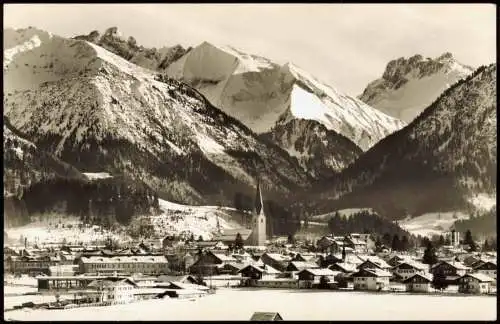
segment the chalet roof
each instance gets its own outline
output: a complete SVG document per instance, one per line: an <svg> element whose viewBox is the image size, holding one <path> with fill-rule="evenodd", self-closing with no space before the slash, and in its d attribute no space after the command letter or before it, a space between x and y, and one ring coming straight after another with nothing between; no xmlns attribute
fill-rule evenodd
<svg viewBox="0 0 500 324"><path fill-rule="evenodd" d="M219 234L220 235L215 236L213 240L220 241L226 241L224 242L231 241L235 241L236 237L236 236L239 232L241 236L243 241L247 241L250 236L252 232L252 229L241 228L239 229L224 229L223 233Z"/></svg>
<svg viewBox="0 0 500 324"><path fill-rule="evenodd" d="M337 273L327 268L315 268L311 269L303 269L297 273L308 272L314 275L315 276L334 276L339 273L337 271Z"/></svg>
<svg viewBox="0 0 500 324"><path fill-rule="evenodd" d="M430 274L423 274L417 273L410 277L405 280L403 280L403 284L404 283L410 282L414 277L420 277L427 281L428 282L432 282L432 275Z"/></svg>
<svg viewBox="0 0 500 324"><path fill-rule="evenodd" d="M278 253L267 253L267 252L263 254L272 259L279 262L283 262L290 261L291 259L289 256L280 254Z"/></svg>
<svg viewBox="0 0 500 324"><path fill-rule="evenodd" d="M467 277L471 277L476 279L480 281L481 282L491 282L495 281L494 279L482 273L468 273L463 276L459 278Z"/></svg>
<svg viewBox="0 0 500 324"><path fill-rule="evenodd" d="M433 268L434 268L445 263L453 267L458 270L468 270L471 268L465 265L461 262L455 261L442 261L432 267Z"/></svg>
<svg viewBox="0 0 500 324"><path fill-rule="evenodd" d="M300 271L304 269L308 269L319 268L319 267L317 264L309 262L299 261L292 261L288 264L293 266Z"/></svg>
<svg viewBox="0 0 500 324"><path fill-rule="evenodd" d="M397 265L392 268L393 269L399 268L400 266L405 264L410 266L416 269L421 270L427 270L428 268L428 266L420 262L407 260L408 261L403 261L398 263Z"/></svg>
<svg viewBox="0 0 500 324"><path fill-rule="evenodd" d="M374 256L370 256L366 258L366 260L361 264L368 262L369 262L377 266L382 269L387 269L391 268L391 266L385 262L385 261L378 257Z"/></svg>
<svg viewBox="0 0 500 324"><path fill-rule="evenodd" d="M476 263L472 265L473 269L478 269L482 267L487 264L493 264L496 268L497 264L497 261L495 260L481 260Z"/></svg>
<svg viewBox="0 0 500 324"><path fill-rule="evenodd" d="M124 283L137 287L137 284L132 280L128 278L107 278L105 279L97 279L88 284L88 287L96 287L94 288L103 287L111 287Z"/></svg>
<svg viewBox="0 0 500 324"><path fill-rule="evenodd" d="M108 256L110 257L102 256L81 256L81 262L86 263L145 263L167 263L168 261L165 256L151 255L145 255L127 256L123 256L117 255L119 256Z"/></svg>
<svg viewBox="0 0 500 324"><path fill-rule="evenodd" d="M390 272L379 269L363 269L351 275L354 277L392 277L392 275Z"/></svg>
<svg viewBox="0 0 500 324"><path fill-rule="evenodd" d="M334 268L336 266L342 269L346 272L356 272L356 265L354 264L342 262L341 263L337 263L328 267L329 269Z"/></svg>
<svg viewBox="0 0 500 324"><path fill-rule="evenodd" d="M227 255L223 253L214 253L212 252L213 255L223 262L236 262L237 260L230 255Z"/></svg>
<svg viewBox="0 0 500 324"><path fill-rule="evenodd" d="M283 320L280 314L276 312L277 313L269 312L255 312L250 319L250 321L266 321Z"/></svg>

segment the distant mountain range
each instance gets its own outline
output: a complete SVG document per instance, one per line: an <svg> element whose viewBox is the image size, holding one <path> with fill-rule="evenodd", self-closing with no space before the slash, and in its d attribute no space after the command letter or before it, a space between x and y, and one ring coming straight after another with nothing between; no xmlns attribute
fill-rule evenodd
<svg viewBox="0 0 500 324"><path fill-rule="evenodd" d="M390 219L434 211L472 208L471 197L475 194L496 195L496 64L474 70L459 63L448 53L436 59L424 59L419 55L390 62L382 78L369 84L359 99L351 97L320 81L292 63L279 65L263 57L247 54L228 46L221 46L205 42L190 49L179 45L156 49L143 47L132 37L125 38L114 28L68 39L34 28L4 31L4 116L11 122L4 127L4 154L7 160L4 192L13 193L51 177L80 179L90 172L124 176L145 185L143 200L151 201L151 189L162 199L188 204L235 205L238 197L251 195L259 177L267 198L280 205L275 207L283 216L300 214L306 206L309 213L326 213L343 208L372 208Z"/></svg>

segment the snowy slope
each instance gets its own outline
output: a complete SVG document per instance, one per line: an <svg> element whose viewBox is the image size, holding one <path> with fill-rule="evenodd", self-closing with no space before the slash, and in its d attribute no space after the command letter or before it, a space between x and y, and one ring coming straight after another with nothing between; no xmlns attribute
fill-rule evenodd
<svg viewBox="0 0 500 324"><path fill-rule="evenodd" d="M267 59L253 55L246 54L229 47L219 46L204 42L170 65L166 72L170 76L184 81L194 86L214 104L258 133L268 132L278 123L286 123L292 119L298 118L318 121L327 128L345 136L363 149L367 149L384 137L404 126L402 122L386 115L372 108L355 98L347 96L317 80L305 71L292 64L278 65Z"/></svg>
<svg viewBox="0 0 500 324"><path fill-rule="evenodd" d="M218 221L221 232L225 229L240 228L239 224L234 218L235 213L237 213L235 209L226 207L208 206L191 206L178 204L159 199L161 214L156 216L150 216L151 222L155 227L156 233L162 237L169 235L179 235L188 238L192 233L197 240L200 235L205 241L210 239L218 232L217 223Z"/></svg>
<svg viewBox="0 0 500 324"><path fill-rule="evenodd" d="M398 222L400 226L412 234L430 237L434 235L440 235L451 230L455 221L463 219L469 219L468 215L462 212L445 212L441 213L428 213L414 217L409 217Z"/></svg>
<svg viewBox="0 0 500 324"><path fill-rule="evenodd" d="M167 198L188 203L209 202L220 198L221 190L227 203L232 200L235 190L250 190L255 184L256 166L260 169L262 181L272 189L286 192L297 186L307 185L308 179L297 162L276 146L260 141L255 134L211 105L196 90L174 80L159 80L153 71L142 68L92 43L54 36L36 48L17 54L5 70L6 90L4 114L11 119L12 124L30 136L36 144L87 172L128 173L144 181Z"/></svg>
<svg viewBox="0 0 500 324"><path fill-rule="evenodd" d="M408 59L402 58L389 62L382 78L376 80L370 83L360 97L361 100L387 114L403 120L409 123L438 97L444 90L448 88L457 81L472 73L473 69L456 61L450 53L446 53L435 59L426 58L425 61L421 55L416 55Z"/></svg>
<svg viewBox="0 0 500 324"><path fill-rule="evenodd" d="M23 226L7 228L6 230L9 236L16 239L23 237L28 239L29 244L60 243L65 242L68 244L96 244L96 242L103 243L108 236L120 242L125 242L133 240L128 235L123 232L121 233L113 232L96 225L90 225L78 226L82 223L78 218L65 216L61 215L59 218L52 217L41 220L34 218L31 223Z"/></svg>

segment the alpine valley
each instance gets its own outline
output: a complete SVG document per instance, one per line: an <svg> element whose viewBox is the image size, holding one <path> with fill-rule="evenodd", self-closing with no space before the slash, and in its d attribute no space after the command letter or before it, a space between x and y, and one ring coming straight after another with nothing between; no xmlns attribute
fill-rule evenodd
<svg viewBox="0 0 500 324"><path fill-rule="evenodd" d="M175 213L191 221L184 227L169 225L173 232L191 232L210 237L221 217L223 227L230 228L245 223L256 185L260 182L266 199L265 206L273 233L286 234L298 230L301 215L330 213L341 209L370 208L389 223L435 212L488 212L496 203L496 64L473 69L458 62L448 52L435 59L423 59L421 55L389 62L382 78L370 83L359 98L352 97L317 79L293 63L279 65L266 58L245 53L232 47L204 42L191 48L177 45L157 49L140 46L133 37L123 37L115 27L68 39L32 27L25 29L4 29L4 214L9 226L30 224L32 215L52 213L70 215L109 227L115 222L131 227L145 217L161 217ZM162 228L172 220L166 217L161 220Z"/></svg>

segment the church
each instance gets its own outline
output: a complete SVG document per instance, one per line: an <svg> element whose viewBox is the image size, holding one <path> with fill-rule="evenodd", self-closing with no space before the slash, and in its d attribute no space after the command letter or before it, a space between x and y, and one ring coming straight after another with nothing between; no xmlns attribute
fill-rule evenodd
<svg viewBox="0 0 500 324"><path fill-rule="evenodd" d="M237 234L239 233L242 237L245 246L265 246L267 238L266 228L267 224L264 209L262 194L260 186L260 182L258 182L256 192L252 213L251 228L245 228L225 229L223 234L221 234L214 239L220 241L228 245L234 243Z"/></svg>

